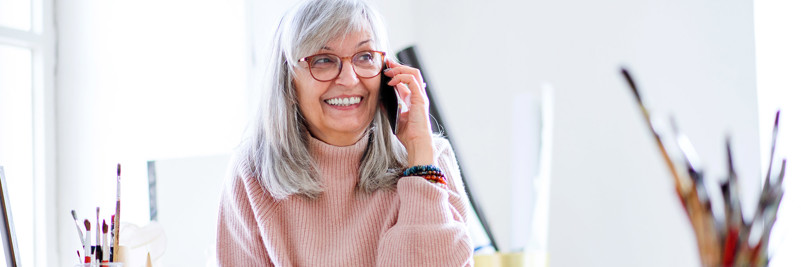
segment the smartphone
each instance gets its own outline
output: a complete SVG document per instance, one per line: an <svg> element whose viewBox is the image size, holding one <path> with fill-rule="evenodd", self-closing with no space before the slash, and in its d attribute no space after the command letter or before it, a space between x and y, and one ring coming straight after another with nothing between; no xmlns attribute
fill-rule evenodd
<svg viewBox="0 0 801 267"><path fill-rule="evenodd" d="M390 124L393 134L397 134L398 122L398 117L401 112L401 107L399 104L399 96L397 92L393 86L389 86L388 83L391 79L391 78L385 75L383 71L381 73L381 84L379 90L379 96L381 104L389 119ZM384 66L384 70L388 68L388 64L385 62Z"/></svg>

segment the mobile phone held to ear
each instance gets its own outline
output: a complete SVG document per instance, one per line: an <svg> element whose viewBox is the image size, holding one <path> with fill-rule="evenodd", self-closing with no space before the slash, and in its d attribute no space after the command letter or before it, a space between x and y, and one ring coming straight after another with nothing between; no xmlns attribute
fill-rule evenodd
<svg viewBox="0 0 801 267"><path fill-rule="evenodd" d="M391 79L391 78L385 75L383 71L381 73L381 84L379 89L379 93L380 101L388 117L393 134L397 134L398 122L398 117L401 111L401 107L399 104L399 97L397 92L393 86L389 86L388 83ZM385 61L384 70L388 69L388 65Z"/></svg>

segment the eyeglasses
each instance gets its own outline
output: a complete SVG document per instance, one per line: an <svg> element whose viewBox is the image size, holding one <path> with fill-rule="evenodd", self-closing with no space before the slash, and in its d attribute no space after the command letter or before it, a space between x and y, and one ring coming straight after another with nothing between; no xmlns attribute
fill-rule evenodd
<svg viewBox="0 0 801 267"><path fill-rule="evenodd" d="M323 82L334 80L341 73L344 60L349 58L352 68L357 76L363 78L371 78L379 75L381 71L384 62L385 52L369 50L358 52L349 57L341 57L337 55L328 53L314 55L302 58L297 62L304 62L308 63L308 68L313 78L318 81Z"/></svg>

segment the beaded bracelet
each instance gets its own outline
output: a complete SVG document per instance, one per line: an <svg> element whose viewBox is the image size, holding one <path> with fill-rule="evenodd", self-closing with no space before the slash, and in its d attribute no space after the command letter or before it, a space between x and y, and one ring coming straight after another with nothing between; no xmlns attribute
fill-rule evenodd
<svg viewBox="0 0 801 267"><path fill-rule="evenodd" d="M443 185L446 185L446 179L444 174L441 169L433 165L418 165L405 169L402 176L420 176L429 181L430 182Z"/></svg>

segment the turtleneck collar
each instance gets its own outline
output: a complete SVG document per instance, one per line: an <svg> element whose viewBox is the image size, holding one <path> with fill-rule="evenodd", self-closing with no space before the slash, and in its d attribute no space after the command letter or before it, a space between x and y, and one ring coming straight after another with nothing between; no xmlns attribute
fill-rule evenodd
<svg viewBox="0 0 801 267"><path fill-rule="evenodd" d="M359 169L361 159L367 147L370 133L366 133L354 144L347 146L335 146L324 142L312 136L309 136L309 148L312 158L318 166L321 173L321 180L324 184L326 192L344 190L351 190L356 187L359 181Z"/></svg>

